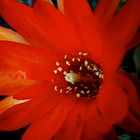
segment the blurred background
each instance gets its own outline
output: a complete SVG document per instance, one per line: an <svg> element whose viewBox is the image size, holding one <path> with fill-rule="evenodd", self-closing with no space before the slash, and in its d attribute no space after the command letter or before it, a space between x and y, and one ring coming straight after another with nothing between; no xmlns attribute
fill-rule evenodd
<svg viewBox="0 0 140 140"><path fill-rule="evenodd" d="M135 76L139 85L140 81L139 83L140 79L140 45L139 45L135 47L137 48L130 49L127 53L123 61L121 68L127 71L131 74ZM24 132L28 126L24 128L22 128L22 129L10 132L0 132L0 140L20 140L21 137ZM118 136L120 140L140 140L140 134L132 134L128 133L121 129L117 127L116 128L116 129ZM32 5L35 0L18 0L18 1L28 5L28 6L32 6ZM88 0L91 7L92 8L94 9L98 1L99 0ZM10 28L11 28L2 18L1 16L0 19L0 25L3 26ZM122 5L128 0L121 0L120 4L118 6L118 10ZM57 7L57 4L56 0L52 0L56 7Z"/></svg>

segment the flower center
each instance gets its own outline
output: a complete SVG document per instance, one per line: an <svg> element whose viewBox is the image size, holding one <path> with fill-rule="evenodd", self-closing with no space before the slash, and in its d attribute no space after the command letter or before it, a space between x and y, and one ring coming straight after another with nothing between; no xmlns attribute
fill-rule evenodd
<svg viewBox="0 0 140 140"><path fill-rule="evenodd" d="M78 97L95 97L98 93L98 92L103 80L103 74L102 67L98 64L93 61L90 57L88 53L83 52L79 52L77 56L73 57L72 55L65 55L64 57L64 61L57 61L56 64L56 68L54 71L55 74L61 76L66 83L67 86L65 87L60 86L62 85L56 85L54 86L54 90L60 93L73 94L74 94Z"/></svg>

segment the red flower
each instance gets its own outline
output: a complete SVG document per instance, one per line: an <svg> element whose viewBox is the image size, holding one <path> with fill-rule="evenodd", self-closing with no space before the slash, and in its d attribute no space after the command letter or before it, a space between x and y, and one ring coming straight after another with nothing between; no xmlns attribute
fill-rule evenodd
<svg viewBox="0 0 140 140"><path fill-rule="evenodd" d="M118 124L129 131L139 132L140 124L139 119L140 113L138 112L140 105L135 88L131 81L119 70L120 64L127 50L137 44L140 39L136 39L137 35L137 30L140 24L140 0L129 0L114 16L119 0L113 1L104 0L99 2L94 12L90 9L86 0L58 0L58 7L59 11L52 5L50 1L37 0L32 8L20 3L15 0L0 0L0 13L11 26L27 40L26 42L21 36L13 35L15 39L10 39L12 35L8 31L2 40L10 40L8 41L0 41L0 95L4 95L9 96L0 101L0 129L8 131L18 129L31 124L21 139L26 140L47 140L51 139L66 140L76 140L80 139L87 140L118 139L112 126ZM19 39L15 42L10 42L17 40L15 37Z"/></svg>

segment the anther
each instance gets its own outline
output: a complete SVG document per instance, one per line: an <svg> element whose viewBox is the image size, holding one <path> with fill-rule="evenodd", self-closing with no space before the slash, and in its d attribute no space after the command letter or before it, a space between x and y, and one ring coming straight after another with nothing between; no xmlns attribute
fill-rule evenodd
<svg viewBox="0 0 140 140"><path fill-rule="evenodd" d="M80 92L81 94L85 94L85 93L82 89Z"/></svg>
<svg viewBox="0 0 140 140"><path fill-rule="evenodd" d="M60 89L60 93L64 92L63 91L63 89Z"/></svg>
<svg viewBox="0 0 140 140"><path fill-rule="evenodd" d="M66 63L69 67L70 66L70 62L68 61L66 61Z"/></svg>
<svg viewBox="0 0 140 140"><path fill-rule="evenodd" d="M56 86L54 86L54 90L57 91L58 89L58 87Z"/></svg>
<svg viewBox="0 0 140 140"><path fill-rule="evenodd" d="M79 52L78 55L82 55L82 52Z"/></svg>
<svg viewBox="0 0 140 140"><path fill-rule="evenodd" d="M86 59L84 62L85 67L86 66L88 65L88 61Z"/></svg>
<svg viewBox="0 0 140 140"><path fill-rule="evenodd" d="M81 67L80 65L79 70L82 70L82 66Z"/></svg>
<svg viewBox="0 0 140 140"><path fill-rule="evenodd" d="M57 70L54 70L54 73L57 74Z"/></svg>
<svg viewBox="0 0 140 140"><path fill-rule="evenodd" d="M58 67L58 71L61 72L62 71L62 67Z"/></svg>
<svg viewBox="0 0 140 140"><path fill-rule="evenodd" d="M58 62L56 62L56 66L59 66L61 64Z"/></svg>
<svg viewBox="0 0 140 140"><path fill-rule="evenodd" d="M90 90L86 90L88 91L85 93L89 94L90 92Z"/></svg>
<svg viewBox="0 0 140 140"><path fill-rule="evenodd" d="M89 54L87 53L83 53L83 56L87 56Z"/></svg>
<svg viewBox="0 0 140 140"><path fill-rule="evenodd" d="M67 57L67 55L64 55L64 59L68 58Z"/></svg>
<svg viewBox="0 0 140 140"><path fill-rule="evenodd" d="M75 58L72 58L72 62L75 62Z"/></svg>
<svg viewBox="0 0 140 140"><path fill-rule="evenodd" d="M63 74L66 75L67 73L67 71L64 71Z"/></svg>
<svg viewBox="0 0 140 140"><path fill-rule="evenodd" d="M90 70L91 70L91 68L88 64L87 69Z"/></svg>
<svg viewBox="0 0 140 140"><path fill-rule="evenodd" d="M79 98L81 95L78 93L75 95Z"/></svg>
<svg viewBox="0 0 140 140"><path fill-rule="evenodd" d="M80 58L77 58L78 62L82 61L80 59Z"/></svg>

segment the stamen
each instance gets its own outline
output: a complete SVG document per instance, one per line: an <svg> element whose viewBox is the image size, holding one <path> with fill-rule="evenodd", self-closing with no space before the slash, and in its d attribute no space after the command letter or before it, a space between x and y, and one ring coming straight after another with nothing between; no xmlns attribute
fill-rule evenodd
<svg viewBox="0 0 140 140"><path fill-rule="evenodd" d="M54 71L54 73L63 77L66 82L68 86L59 85L55 85L54 88L55 91L61 93L66 93L68 96L68 92L70 94L74 93L78 98L81 97L95 97L98 93L98 91L102 82L104 76L103 73L101 66L94 62L89 56L87 52L81 52L81 50L78 54L78 56L75 56L75 57L70 54L66 55L64 55L64 61L61 60L61 67L59 61L56 61L57 70L56 68Z"/></svg>
<svg viewBox="0 0 140 140"><path fill-rule="evenodd" d="M66 61L66 63L69 67L70 66L70 62L68 61Z"/></svg>
<svg viewBox="0 0 140 140"><path fill-rule="evenodd" d="M78 93L76 95L78 98L82 95Z"/></svg>
<svg viewBox="0 0 140 140"><path fill-rule="evenodd" d="M64 59L68 58L67 57L67 55L64 55Z"/></svg>
<svg viewBox="0 0 140 140"><path fill-rule="evenodd" d="M59 66L61 64L58 62L56 62L56 66Z"/></svg>
<svg viewBox="0 0 140 140"><path fill-rule="evenodd" d="M57 74L57 70L54 70L54 73Z"/></svg>
<svg viewBox="0 0 140 140"><path fill-rule="evenodd" d="M58 67L58 71L61 72L62 71L62 67Z"/></svg>

